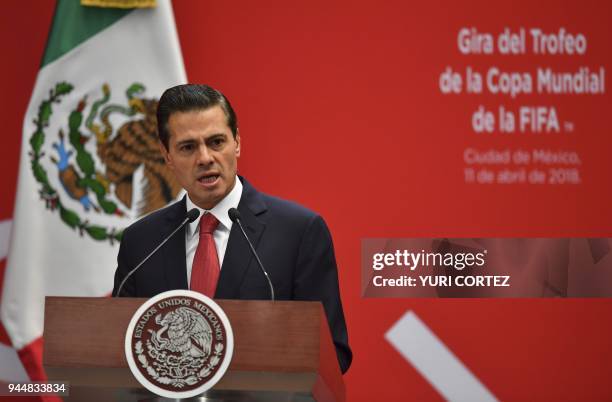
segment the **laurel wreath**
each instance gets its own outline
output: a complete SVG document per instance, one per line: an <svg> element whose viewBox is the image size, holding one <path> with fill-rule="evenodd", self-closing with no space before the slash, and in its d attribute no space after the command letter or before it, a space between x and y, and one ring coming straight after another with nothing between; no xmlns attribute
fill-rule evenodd
<svg viewBox="0 0 612 402"><path fill-rule="evenodd" d="M211 374L213 369L220 363L224 347L222 343L217 343L214 348L213 354L206 365L195 375L191 375L184 379L176 378L172 378L165 376L161 376L149 363L145 355L144 350L142 345L142 341L138 341L135 345L134 349L141 365L153 379L161 384L168 385L178 388L182 388L188 385L194 385Z"/></svg>
<svg viewBox="0 0 612 402"><path fill-rule="evenodd" d="M77 229L82 237L85 233L94 240L102 241L107 240L112 244L116 241L120 241L123 231L92 224L86 219L82 219L80 215L73 210L66 207L62 202L57 191L49 182L47 172L39 161L46 155L42 150L45 140L45 128L49 127L49 122L53 112L53 105L61 103L61 98L70 93L74 87L68 82L59 82L49 92L49 96L39 104L37 117L33 121L36 128L29 141L31 148L29 155L31 159L31 166L34 177L41 186L39 190L39 195L45 202L46 208L52 211L58 210L61 220L73 229ZM116 204L106 198L107 191L104 185L95 178L95 163L90 153L86 150L81 142L82 135L79 129L83 120L83 112L86 102L85 97L79 103L76 109L71 112L68 119L69 129L69 139L71 144L77 152L76 158L77 164L86 177L78 180L78 185L92 192L96 195L99 206L105 213L123 215ZM60 136L64 134L60 130Z"/></svg>

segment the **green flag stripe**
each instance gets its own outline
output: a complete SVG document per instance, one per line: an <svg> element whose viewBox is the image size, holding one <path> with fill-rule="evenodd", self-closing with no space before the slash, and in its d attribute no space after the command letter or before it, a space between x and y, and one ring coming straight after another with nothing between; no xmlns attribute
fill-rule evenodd
<svg viewBox="0 0 612 402"><path fill-rule="evenodd" d="M132 10L92 7L86 7L81 5L79 0L58 0L52 25L41 68L54 61L80 44L120 19Z"/></svg>

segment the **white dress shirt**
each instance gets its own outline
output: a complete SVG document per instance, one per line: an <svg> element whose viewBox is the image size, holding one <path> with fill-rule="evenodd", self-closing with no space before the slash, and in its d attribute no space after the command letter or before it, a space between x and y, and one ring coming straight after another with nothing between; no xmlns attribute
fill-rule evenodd
<svg viewBox="0 0 612 402"><path fill-rule="evenodd" d="M213 234L213 236L219 260L219 266L222 266L225 253L232 225L232 222L228 215L229 208L237 208L241 198L243 186L238 177L236 177L233 189L215 206L210 210L205 210L198 207L192 202L188 195L186 201L186 210L189 211L193 208L197 208L200 212L200 218L188 224L185 229L187 280L190 288L190 282L193 262L199 241L199 222L204 213L210 213L220 222Z"/></svg>

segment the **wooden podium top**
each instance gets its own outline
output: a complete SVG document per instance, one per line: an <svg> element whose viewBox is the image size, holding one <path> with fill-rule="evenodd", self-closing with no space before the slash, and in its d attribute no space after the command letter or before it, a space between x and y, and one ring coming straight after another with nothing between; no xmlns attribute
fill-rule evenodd
<svg viewBox="0 0 612 402"><path fill-rule="evenodd" d="M216 300L228 316L234 333L235 349L228 371L222 380L213 388L213 392L226 391L276 392L283 394L292 394L320 401L344 401L345 391L335 351L322 305L318 302ZM129 370L124 352L124 341L126 329L133 314L147 299L129 298L46 297L43 362L50 380L68 380L72 387L82 387L98 394L101 388L120 389L137 389L141 387Z"/></svg>

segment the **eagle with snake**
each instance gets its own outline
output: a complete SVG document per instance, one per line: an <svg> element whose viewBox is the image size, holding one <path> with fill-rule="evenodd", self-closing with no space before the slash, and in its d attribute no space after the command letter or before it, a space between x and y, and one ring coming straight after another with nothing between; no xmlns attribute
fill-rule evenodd
<svg viewBox="0 0 612 402"><path fill-rule="evenodd" d="M118 200L130 210L133 206L133 183L136 170L143 165L144 184L142 201L136 206L139 217L163 207L176 198L181 189L173 174L167 168L160 150L157 135L157 100L137 96L145 90L141 84L133 84L126 92L128 99L128 107L117 105L108 105L102 108L98 115L101 125L94 122L99 110L110 98L110 90L107 85L102 86L104 97L93 104L86 125L95 136L97 143L97 155L106 168L105 174L97 174L106 184L113 184L114 192ZM132 118L121 125L114 134L110 116L115 113L120 113Z"/></svg>
<svg viewBox="0 0 612 402"><path fill-rule="evenodd" d="M156 317L156 323L162 327L157 331L151 331L152 335L151 339L157 350L167 350L173 353L177 353L184 357L201 358L205 358L209 356L211 352L212 342L212 330L209 324L202 316L192 309L187 307L180 307L175 310L168 313L162 317L161 314ZM167 337L161 336L165 333Z"/></svg>

